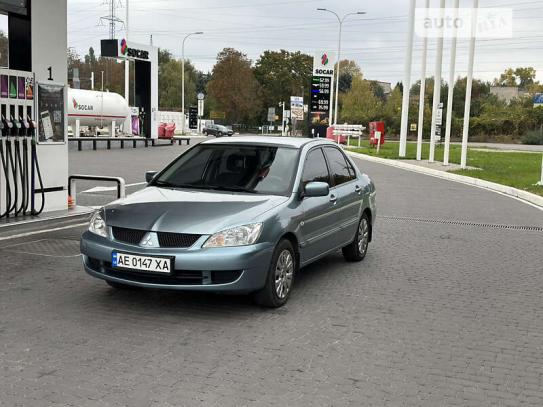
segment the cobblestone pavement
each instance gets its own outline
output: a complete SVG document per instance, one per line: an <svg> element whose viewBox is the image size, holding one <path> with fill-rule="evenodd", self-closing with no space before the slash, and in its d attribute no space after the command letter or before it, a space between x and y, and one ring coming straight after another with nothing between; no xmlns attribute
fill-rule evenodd
<svg viewBox="0 0 543 407"><path fill-rule="evenodd" d="M375 179L378 189L379 216L369 254L362 264L345 263L340 254L332 255L300 271L290 302L278 311L256 308L247 297L161 292L151 290L118 292L84 274L78 257L77 242L81 227L0 243L0 405L17 406L327 406L543 406L543 231L525 230L519 226L543 226L543 211L491 192L359 160L360 167Z"/></svg>

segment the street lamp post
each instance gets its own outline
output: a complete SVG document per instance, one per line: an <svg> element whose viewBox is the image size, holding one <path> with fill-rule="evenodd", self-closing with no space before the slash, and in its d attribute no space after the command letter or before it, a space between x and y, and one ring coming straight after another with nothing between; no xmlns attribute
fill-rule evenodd
<svg viewBox="0 0 543 407"><path fill-rule="evenodd" d="M193 32L188 34L183 38L182 45L182 133L186 132L185 131L185 93L184 70L185 55L184 51L185 47L185 42L187 38L193 35L200 35L204 33L200 31L198 32Z"/></svg>
<svg viewBox="0 0 543 407"><path fill-rule="evenodd" d="M335 92L334 115L334 119L333 124L337 124L338 111L339 87L340 64L341 52L342 25L348 16L355 15L363 15L367 13L363 12L356 12L348 13L341 17L335 12L331 10L324 8L317 8L318 11L323 11L328 12L332 14L337 18L339 25L338 49L337 54L337 68L336 77Z"/></svg>

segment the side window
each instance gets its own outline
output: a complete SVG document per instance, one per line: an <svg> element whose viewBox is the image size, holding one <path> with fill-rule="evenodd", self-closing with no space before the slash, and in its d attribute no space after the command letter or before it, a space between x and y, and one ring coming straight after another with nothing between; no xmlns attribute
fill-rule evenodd
<svg viewBox="0 0 543 407"><path fill-rule="evenodd" d="M304 168L302 176L302 185L304 188L306 184L310 182L323 182L330 183L329 175L322 149L318 148L317 149L311 150L308 154L305 161Z"/></svg>
<svg viewBox="0 0 543 407"><path fill-rule="evenodd" d="M337 186L355 179L354 171L351 166L346 160L343 154L338 148L331 147L324 148L325 153L330 169L331 176L335 185Z"/></svg>

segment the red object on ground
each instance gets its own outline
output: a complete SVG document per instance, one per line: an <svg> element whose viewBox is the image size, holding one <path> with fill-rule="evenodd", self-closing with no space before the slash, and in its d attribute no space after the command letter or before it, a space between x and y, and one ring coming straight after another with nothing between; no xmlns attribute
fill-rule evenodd
<svg viewBox="0 0 543 407"><path fill-rule="evenodd" d="M164 138L165 134L165 131L166 123L160 123L158 127L158 138Z"/></svg>
<svg viewBox="0 0 543 407"><path fill-rule="evenodd" d="M339 142L342 144L346 144L347 142L347 136L343 135L334 135L334 126L329 126L327 129L326 134L326 138L332 140L337 143L339 137Z"/></svg>
<svg viewBox="0 0 543 407"><path fill-rule="evenodd" d="M369 125L369 135L370 139L369 140L371 145L376 145L378 144L378 140L376 136L375 135L376 131L381 133L380 139L380 145L383 145L385 142L385 123L381 121L378 122L370 122Z"/></svg>
<svg viewBox="0 0 543 407"><path fill-rule="evenodd" d="M170 139L174 137L174 135L176 127L175 123L166 124L166 125L164 129L164 137L166 138L170 138Z"/></svg>

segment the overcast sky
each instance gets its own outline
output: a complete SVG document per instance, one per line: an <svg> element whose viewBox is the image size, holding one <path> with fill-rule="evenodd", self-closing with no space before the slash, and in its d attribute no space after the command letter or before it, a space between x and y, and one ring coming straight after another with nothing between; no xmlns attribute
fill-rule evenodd
<svg viewBox="0 0 543 407"><path fill-rule="evenodd" d="M200 70L210 71L214 65L217 53L225 47L233 47L246 53L254 62L263 50L298 50L311 54L321 49L337 50L338 22L332 14L316 11L316 7L332 9L340 14L357 11L367 12L366 16L352 16L344 24L342 47L342 57L355 60L361 67L365 78L393 82L402 81L409 0L169 0L129 0L129 38L140 43L149 43L151 33L154 45L170 50L176 57L181 55L181 39L191 31L204 31L204 35L192 37L186 41L185 54ZM482 79L493 79L507 67L532 66L538 70L538 80L543 81L543 0L480 0L480 7L507 7L513 9L513 39L483 40L477 42L475 76ZM99 54L100 39L109 37L109 28L106 22L100 23L100 17L108 15L107 0L68 0L68 44L83 56L92 45ZM461 39L458 46L457 75L466 75L468 42ZM420 78L420 60L422 39L416 37L413 71L413 80ZM429 40L428 75L433 76L435 60L435 40ZM450 40L445 40L443 75L447 78ZM117 0L117 17L126 20L126 0ZM123 24L117 24L117 37L122 39L125 35ZM470 7L473 0L460 0L461 7ZM437 7L440 0L431 0L431 5ZM424 0L418 0L417 5L422 5ZM447 0L447 5L452 5L452 0Z"/></svg>

